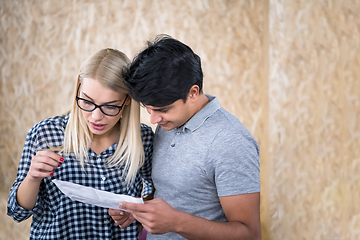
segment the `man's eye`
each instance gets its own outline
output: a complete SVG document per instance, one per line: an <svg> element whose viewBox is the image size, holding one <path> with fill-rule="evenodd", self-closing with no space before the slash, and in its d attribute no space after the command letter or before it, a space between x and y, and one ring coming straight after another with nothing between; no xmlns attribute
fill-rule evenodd
<svg viewBox="0 0 360 240"><path fill-rule="evenodd" d="M165 113L169 110L167 109L162 109L160 110L158 110L160 111L158 112Z"/></svg>

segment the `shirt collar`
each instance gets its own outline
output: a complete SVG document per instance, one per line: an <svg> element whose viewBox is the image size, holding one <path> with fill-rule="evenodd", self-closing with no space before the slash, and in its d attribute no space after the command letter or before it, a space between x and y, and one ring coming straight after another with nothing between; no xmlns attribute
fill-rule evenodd
<svg viewBox="0 0 360 240"><path fill-rule="evenodd" d="M89 155L95 157L93 156L98 157L102 157L100 158L105 159L113 155L115 152L118 145L118 143L115 143L113 144L108 148L102 152L98 155L90 148L89 149ZM90 161L90 158L89 159Z"/></svg>
<svg viewBox="0 0 360 240"><path fill-rule="evenodd" d="M208 118L216 111L221 107L219 102L217 98L213 96L206 94L206 97L211 101L205 106L190 119L183 127L184 132L187 128L188 129L193 132L197 130L206 120Z"/></svg>

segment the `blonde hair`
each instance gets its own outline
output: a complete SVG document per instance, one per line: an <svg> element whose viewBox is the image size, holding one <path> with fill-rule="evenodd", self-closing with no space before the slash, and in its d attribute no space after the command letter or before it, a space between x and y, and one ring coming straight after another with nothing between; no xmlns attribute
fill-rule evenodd
<svg viewBox="0 0 360 240"><path fill-rule="evenodd" d="M89 78L96 79L104 86L116 92L123 94L128 94L128 88L123 84L122 69L131 62L129 58L123 53L117 50L107 48L99 51L88 58L81 66L75 88L75 92L74 99L70 113L69 121L65 130L64 142L62 152L66 154L74 153L76 157L84 167L84 162L88 159L88 153L93 137L93 135L88 126L81 111L77 105L75 97L77 93L76 91L83 78ZM126 174L125 182L130 185L134 182L138 169L143 165L145 156L141 137L140 116L140 105L131 98L130 104L124 106L121 118L119 142L114 154L105 160L106 167L119 167L124 165L124 174Z"/></svg>

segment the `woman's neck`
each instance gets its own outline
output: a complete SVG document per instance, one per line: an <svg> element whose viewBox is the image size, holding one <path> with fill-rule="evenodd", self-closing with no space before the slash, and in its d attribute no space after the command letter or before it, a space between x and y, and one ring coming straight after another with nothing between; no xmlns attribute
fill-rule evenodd
<svg viewBox="0 0 360 240"><path fill-rule="evenodd" d="M110 147L110 146L119 141L120 131L120 123L118 123L110 130L105 134L101 135L93 135L93 139L91 143L91 148L96 154L100 154L101 153Z"/></svg>

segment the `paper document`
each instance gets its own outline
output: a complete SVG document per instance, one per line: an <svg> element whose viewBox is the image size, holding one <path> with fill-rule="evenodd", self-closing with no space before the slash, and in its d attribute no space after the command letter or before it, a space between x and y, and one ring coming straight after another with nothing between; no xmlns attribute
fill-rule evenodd
<svg viewBox="0 0 360 240"><path fill-rule="evenodd" d="M61 191L67 196L71 199L85 203L94 205L106 208L119 209L118 204L123 201L126 202L143 203L143 198L137 198L125 195L117 194L110 192L100 190L65 181L58 180L54 179L56 180L52 180Z"/></svg>

